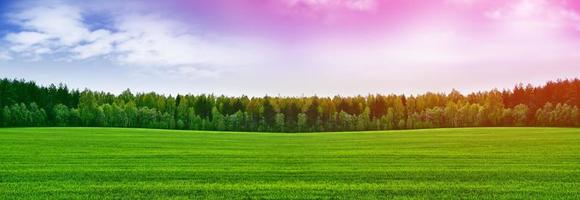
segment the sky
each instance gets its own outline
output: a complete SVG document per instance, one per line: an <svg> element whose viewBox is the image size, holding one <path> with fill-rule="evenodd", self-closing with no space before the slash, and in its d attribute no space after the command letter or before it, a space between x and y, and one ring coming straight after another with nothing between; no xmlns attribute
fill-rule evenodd
<svg viewBox="0 0 580 200"><path fill-rule="evenodd" d="M580 1L576 0L293 0L205 0L125 1L111 0L89 1L57 0L36 1L18 0L0 1L0 77L32 80L40 84L64 83L73 88L97 90L118 93L128 88L137 92L153 91L164 94L200 94L265 96L311 96L344 96L391 93L412 95L427 92L448 92L454 89L464 92L510 88L519 83L539 85L550 80L580 77Z"/></svg>

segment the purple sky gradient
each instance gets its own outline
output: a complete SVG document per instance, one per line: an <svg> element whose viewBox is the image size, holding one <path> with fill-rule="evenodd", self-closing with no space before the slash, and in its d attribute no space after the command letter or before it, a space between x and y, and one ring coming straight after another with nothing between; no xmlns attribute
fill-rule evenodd
<svg viewBox="0 0 580 200"><path fill-rule="evenodd" d="M206 93L261 96L266 95L353 95L373 93L399 93L414 94L428 91L447 92L454 88L465 92L495 88L510 88L518 82L538 84L560 78L572 78L580 76L580 1L568 0L277 0L206 0L134 1L108 1L96 3L84 3L64 1L9 1L2 5L4 15L0 23L0 72L3 76L32 79L41 83L64 82L76 87L118 92L128 87L141 91L155 91L163 93Z"/></svg>

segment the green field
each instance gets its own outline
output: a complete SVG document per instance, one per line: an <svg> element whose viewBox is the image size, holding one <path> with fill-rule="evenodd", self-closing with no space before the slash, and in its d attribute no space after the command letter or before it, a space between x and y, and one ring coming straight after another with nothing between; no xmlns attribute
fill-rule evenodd
<svg viewBox="0 0 580 200"><path fill-rule="evenodd" d="M87 199L128 198L206 198L229 199L328 199L440 198L483 199L513 198L526 199L580 199L580 129L538 128L488 128L336 133L312 133L294 134L272 133L241 133L99 128L0 128L0 196L4 199L47 199L64 198Z"/></svg>

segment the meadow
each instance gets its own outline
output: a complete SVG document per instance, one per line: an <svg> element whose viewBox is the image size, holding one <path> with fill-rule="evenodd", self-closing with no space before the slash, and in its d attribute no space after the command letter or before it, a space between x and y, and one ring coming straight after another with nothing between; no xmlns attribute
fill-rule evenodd
<svg viewBox="0 0 580 200"><path fill-rule="evenodd" d="M135 198L168 199L203 198L218 199L404 199L445 198L460 199L580 199L580 129L566 128L478 128L361 132L319 133L252 133L103 128L1 128L0 133L0 196L4 199L104 199Z"/></svg>

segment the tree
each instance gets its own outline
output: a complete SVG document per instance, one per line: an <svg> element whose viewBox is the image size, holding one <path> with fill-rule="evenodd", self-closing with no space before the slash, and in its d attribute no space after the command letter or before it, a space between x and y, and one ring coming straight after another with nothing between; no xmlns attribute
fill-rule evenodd
<svg viewBox="0 0 580 200"><path fill-rule="evenodd" d="M199 130L203 130L203 120L200 116L196 115L193 108L189 108L188 111L189 115L189 124L188 129Z"/></svg>
<svg viewBox="0 0 580 200"><path fill-rule="evenodd" d="M137 115L138 127L147 128L157 128L157 121L158 115L157 110L153 108L151 109L147 107L143 107L143 108L138 109Z"/></svg>
<svg viewBox="0 0 580 200"><path fill-rule="evenodd" d="M14 125L12 111L8 106L5 106L3 109L2 115L3 117L2 126L12 126Z"/></svg>
<svg viewBox="0 0 580 200"><path fill-rule="evenodd" d="M245 118L245 112L241 111L243 110L238 110L235 114L236 118L237 122L236 120L235 127L236 127L235 131L242 131L246 130L247 126Z"/></svg>
<svg viewBox="0 0 580 200"><path fill-rule="evenodd" d="M362 131L364 130L368 130L368 125L370 121L370 108L366 107L362 113L357 117L356 130Z"/></svg>
<svg viewBox="0 0 580 200"><path fill-rule="evenodd" d="M79 101L79 112L81 121L83 126L95 126L96 124L97 112L98 114L96 98L93 93L87 90L85 90L81 95Z"/></svg>
<svg viewBox="0 0 580 200"><path fill-rule="evenodd" d="M459 127L460 120L460 116L458 114L458 108L457 104L453 101L449 101L446 106L445 109L445 114L444 118L445 118L447 123L443 126L450 127ZM457 98L459 97L454 97Z"/></svg>
<svg viewBox="0 0 580 200"><path fill-rule="evenodd" d="M303 132L307 131L307 125L308 127L307 120L308 120L306 114L302 113L299 113L297 117L297 126L298 132Z"/></svg>
<svg viewBox="0 0 580 200"><path fill-rule="evenodd" d="M252 131L279 131L283 132L310 131L382 130L389 129L453 127L504 126L580 126L579 108L580 104L580 79L552 81L537 87L519 84L512 90L476 92L464 95L455 90L448 94L436 93L428 93L409 97L394 95L376 95L345 97L337 96L332 98L306 97L234 97L207 95L165 96L151 92L134 94L129 90L124 91L119 95L103 92L70 90L64 85L51 85L44 87L29 81L0 79L0 126L92 126L211 130Z"/></svg>
<svg viewBox="0 0 580 200"><path fill-rule="evenodd" d="M381 121L382 121L383 125L386 126L386 129L390 129L391 130L396 128L395 125L395 113L393 108L389 108L387 111L387 115L383 117Z"/></svg>
<svg viewBox="0 0 580 200"><path fill-rule="evenodd" d="M528 117L529 107L524 104L519 104L513 108L512 116L514 120L514 125L517 126L525 126L528 122L527 115Z"/></svg>
<svg viewBox="0 0 580 200"><path fill-rule="evenodd" d="M80 114L78 110L79 109L72 108L74 109L70 109L69 118L68 122L69 126L81 126L81 121Z"/></svg>
<svg viewBox="0 0 580 200"><path fill-rule="evenodd" d="M103 109L104 118L105 118L104 122L104 126L114 127L116 123L117 123L113 112L113 108L112 106L108 104L105 104L101 106L102 111Z"/></svg>
<svg viewBox="0 0 580 200"><path fill-rule="evenodd" d="M372 98L372 100L370 100L370 107L372 112L371 114L373 119L379 119L386 114L388 108L384 97L380 95L375 96L377 97Z"/></svg>
<svg viewBox="0 0 580 200"><path fill-rule="evenodd" d="M305 114L306 114L307 120L307 126L309 126L311 128L316 127L318 124L319 114L320 109L319 108L319 101L317 97L314 97Z"/></svg>
<svg viewBox="0 0 580 200"><path fill-rule="evenodd" d="M215 106L212 110L212 117L213 128L216 130L222 131L226 130L225 120L224 117Z"/></svg>
<svg viewBox="0 0 580 200"><path fill-rule="evenodd" d="M129 102L125 104L124 110L126 114L127 118L127 126L125 127L139 127L139 122L138 118L139 110L138 110L134 101L130 100Z"/></svg>
<svg viewBox="0 0 580 200"><path fill-rule="evenodd" d="M267 129L273 125L274 125L275 120L276 112L271 102L269 97L265 97L264 100L262 107L262 111L261 111L266 128Z"/></svg>
<svg viewBox="0 0 580 200"><path fill-rule="evenodd" d="M404 128L404 121L406 118L405 113L406 115L405 106L403 102L405 99L404 97L394 96L390 98L394 98L393 103L393 107L392 105L394 117L394 122L397 122L396 127L398 129Z"/></svg>
<svg viewBox="0 0 580 200"><path fill-rule="evenodd" d="M286 120L285 125L286 123L286 130L289 131L296 131L297 127L298 114L302 112L298 105L295 101L291 100L288 101L290 101L286 107L281 111L284 115Z"/></svg>
<svg viewBox="0 0 580 200"><path fill-rule="evenodd" d="M70 114L69 108L65 105L61 104L57 104L53 109L53 113L55 114L55 122L57 126L66 126L69 124Z"/></svg>
<svg viewBox="0 0 580 200"><path fill-rule="evenodd" d="M176 124L177 125L177 129L184 129L185 127L185 122L183 120L179 119Z"/></svg>
<svg viewBox="0 0 580 200"><path fill-rule="evenodd" d="M115 103L112 106L112 113L114 121L114 122L113 126L118 127L128 127L129 125L129 120L127 115L123 108Z"/></svg>
<svg viewBox="0 0 580 200"><path fill-rule="evenodd" d="M275 123L274 128L275 126L275 131L284 132L285 126L285 118L283 113L277 113L275 116Z"/></svg>
<svg viewBox="0 0 580 200"><path fill-rule="evenodd" d="M190 128L185 126L187 125L185 124L190 124L190 115L189 117L190 112L190 108L189 101L187 97L182 97L178 96L179 102L178 101L177 111L177 115L176 119L179 121L177 122L181 121L183 125L180 127L178 122L178 128L181 129Z"/></svg>
<svg viewBox="0 0 580 200"><path fill-rule="evenodd" d="M195 112L203 118L206 119L211 119L212 117L213 101L213 97L204 95L202 95L197 97L194 104L194 108Z"/></svg>
<svg viewBox="0 0 580 200"><path fill-rule="evenodd" d="M97 107L94 114L95 118L94 117L94 122L93 126L104 127L102 126L107 126L106 121L106 117L102 107Z"/></svg>
<svg viewBox="0 0 580 200"><path fill-rule="evenodd" d="M576 106L574 106L571 112L571 116L573 120L573 124L572 126L576 127L580 126L580 111L578 107Z"/></svg>

